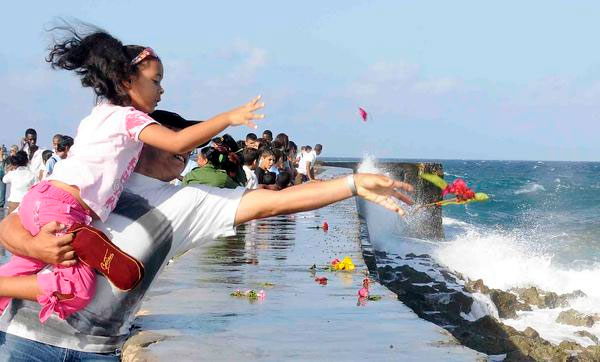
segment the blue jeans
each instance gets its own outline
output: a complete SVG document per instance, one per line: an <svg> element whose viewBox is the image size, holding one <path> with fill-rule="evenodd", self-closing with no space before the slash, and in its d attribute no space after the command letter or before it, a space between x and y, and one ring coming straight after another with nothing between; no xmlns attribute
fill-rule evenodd
<svg viewBox="0 0 600 362"><path fill-rule="evenodd" d="M49 345L16 336L2 332L0 332L0 361L29 362L84 362L107 361L120 361L119 353L103 354L77 351Z"/></svg>

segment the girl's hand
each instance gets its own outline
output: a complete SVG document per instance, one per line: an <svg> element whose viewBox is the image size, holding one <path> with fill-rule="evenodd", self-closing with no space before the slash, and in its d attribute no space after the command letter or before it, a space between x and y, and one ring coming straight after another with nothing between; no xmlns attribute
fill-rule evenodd
<svg viewBox="0 0 600 362"><path fill-rule="evenodd" d="M261 100L261 96L258 96L248 103L242 106L229 111L224 114L228 121L231 126L244 125L255 129L257 128L256 124L251 121L264 118L264 114L255 114L254 112L264 107L265 104L262 102L258 102Z"/></svg>
<svg viewBox="0 0 600 362"><path fill-rule="evenodd" d="M400 190L405 191L415 191L412 185L389 178L385 176L376 174L354 174L354 180L358 196L359 196L369 201L380 205L401 215L405 215L405 212L394 198L399 200L411 206L414 202L410 197L400 192Z"/></svg>

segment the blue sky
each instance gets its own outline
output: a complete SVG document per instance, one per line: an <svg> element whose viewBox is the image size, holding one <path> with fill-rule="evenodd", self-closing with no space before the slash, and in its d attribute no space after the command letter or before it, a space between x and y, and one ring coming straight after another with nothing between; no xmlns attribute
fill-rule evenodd
<svg viewBox="0 0 600 362"><path fill-rule="evenodd" d="M103 27L125 43L151 46L160 54L165 66L164 97L158 108L175 111L188 118L204 119L238 105L261 93L265 99L267 119L260 122L258 133L265 129L288 133L297 144L324 144L324 156L361 156L368 153L377 157L555 160L600 160L600 2L512 1L501 2L329 1L194 2L190 1L67 1L63 2L6 3L2 12L9 15L0 24L3 44L0 51L0 115L3 126L0 142L12 145L28 127L37 128L41 145L48 145L54 132L74 135L79 121L88 114L95 100L90 90L81 87L78 78L68 72L51 70L44 60L51 36L44 31L56 16L73 17ZM364 105L372 118L366 123L361 122L357 108ZM239 127L228 132L240 139L251 129Z"/></svg>

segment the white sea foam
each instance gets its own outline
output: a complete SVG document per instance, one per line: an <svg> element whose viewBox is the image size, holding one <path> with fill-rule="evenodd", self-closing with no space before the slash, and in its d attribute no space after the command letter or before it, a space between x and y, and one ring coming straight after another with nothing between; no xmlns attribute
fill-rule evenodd
<svg viewBox="0 0 600 362"><path fill-rule="evenodd" d="M541 185L536 183L530 183L515 191L514 194L516 195L520 194L531 193L539 191L545 191L545 187Z"/></svg>
<svg viewBox="0 0 600 362"><path fill-rule="evenodd" d="M600 313L600 285L596 282L600 276L600 265L581 270L558 267L552 263L552 256L539 252L525 239L521 239L514 235L497 233L482 233L469 226L464 234L449 242L443 243L433 253L434 258L452 270L456 271L473 280L482 279L487 286L504 290L534 286L545 291L550 291L560 294L569 293L575 290L582 290L587 296L570 301L570 308L586 314ZM537 330L543 338L555 343L570 339L574 340L583 345L591 345L591 339L574 335L577 330L586 330L600 338L600 325L592 328L573 327L555 323L556 318L563 309L541 309L530 312L519 312L519 318L514 320L506 320L506 323L522 330L529 326Z"/></svg>

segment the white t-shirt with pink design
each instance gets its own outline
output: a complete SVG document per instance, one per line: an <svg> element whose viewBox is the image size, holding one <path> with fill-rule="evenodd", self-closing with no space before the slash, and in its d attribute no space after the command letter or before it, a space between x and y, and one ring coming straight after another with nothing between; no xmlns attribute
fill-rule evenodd
<svg viewBox="0 0 600 362"><path fill-rule="evenodd" d="M49 180L56 180L79 188L81 197L85 202L99 217L104 222L114 208L126 182L136 166L143 144L139 139L139 133L147 126L156 122L150 116L132 107L123 107L106 103L102 103L94 107L90 115L83 119L78 128L74 143L70 150L67 158L57 163Z"/></svg>

